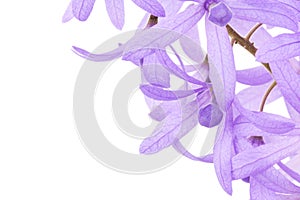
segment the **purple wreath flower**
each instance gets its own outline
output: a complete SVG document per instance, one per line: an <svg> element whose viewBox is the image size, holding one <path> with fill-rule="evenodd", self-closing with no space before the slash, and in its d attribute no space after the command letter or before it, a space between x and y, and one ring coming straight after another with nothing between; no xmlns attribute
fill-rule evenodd
<svg viewBox="0 0 300 200"><path fill-rule="evenodd" d="M130 40L111 51L103 54L92 54L78 47L73 47L73 51L80 56L97 62L110 60L121 57L125 60L133 62L140 67L144 80L140 88L146 97L158 102L149 115L160 123L151 136L143 141L140 147L140 153L147 154L155 153L167 147L171 146L184 155L194 160L214 163L216 174L221 185L228 194L232 194L232 180L242 179L250 184L250 195L252 200L271 199L300 199L300 188L292 182L296 181L300 182L300 177L295 160L299 160L300 140L300 92L299 62L293 57L300 56L300 38L298 30L298 24L300 17L300 2L291 0L198 0L179 13L177 13L183 2L157 1L132 0L151 15L145 29L137 32ZM217 137L214 145L213 154L201 157L194 156L182 146L179 140L198 124L208 127L218 126ZM232 48L233 41L240 44L261 62L260 66L244 70L236 70ZM95 0L73 0L70 4L62 20L67 21L74 17L83 22L90 16ZM124 26L124 2L120 0L106 1L107 10L113 24L120 29ZM172 47L173 42L179 40L184 52L197 63L198 67L184 65L179 55L174 52L180 64L178 66L167 54L166 47ZM207 39L207 56L201 50L182 39L182 35L187 35L199 43L197 24L201 19L205 20L205 28ZM281 97L284 99L291 118L286 118L279 115L263 112L263 106ZM294 33L287 33L273 37L263 28L256 30L261 24L288 29ZM176 90L171 90L170 78L171 74L185 81L183 86ZM250 86L235 95L235 89L237 82ZM291 158L291 162L283 163L284 158ZM261 23L252 30L248 29L258 23ZM199 69L203 70L205 76L201 76ZM254 44L250 42L250 37L255 33L252 39ZM249 33L245 38L239 35ZM235 40L230 42L229 35Z"/></svg>
<svg viewBox="0 0 300 200"><path fill-rule="evenodd" d="M300 133L293 120L266 113L249 111L242 107L236 99L235 104L240 114L236 119L234 123L235 147L236 154L232 159L232 175L233 179L243 179L248 182L250 182L250 187L251 199L285 198L283 197L295 199L299 198L300 191L300 187L293 184L291 180L284 173L288 174L294 180L299 181L299 175L280 161L286 158L294 155L299 152L299 135ZM278 164L282 171L274 168L274 164Z"/></svg>

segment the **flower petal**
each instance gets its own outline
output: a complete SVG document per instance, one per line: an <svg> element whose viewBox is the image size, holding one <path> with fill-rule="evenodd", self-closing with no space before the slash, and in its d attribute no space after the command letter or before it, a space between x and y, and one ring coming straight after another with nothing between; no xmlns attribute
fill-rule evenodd
<svg viewBox="0 0 300 200"><path fill-rule="evenodd" d="M165 15L165 11L161 4L156 0L132 0L136 5L153 15L160 17L164 17Z"/></svg>
<svg viewBox="0 0 300 200"><path fill-rule="evenodd" d="M218 128L217 134L218 136L216 140L215 145L213 150L214 154L214 158L213 160L215 168L216 173L219 181L221 185L226 192L231 195L232 193L232 189L231 160L233 156L233 148L232 127L232 111L229 110L229 111L226 116L224 116L222 121Z"/></svg>
<svg viewBox="0 0 300 200"><path fill-rule="evenodd" d="M278 0L283 3L288 7L294 10L296 14L298 21L300 21L300 1L296 0L297 1L293 0Z"/></svg>
<svg viewBox="0 0 300 200"><path fill-rule="evenodd" d="M192 154L187 150L185 148L181 143L179 140L175 140L173 144L174 149L176 150L183 155L188 158L192 160L211 163L213 162L213 155L211 154L205 156L199 157L195 156Z"/></svg>
<svg viewBox="0 0 300 200"><path fill-rule="evenodd" d="M63 16L62 21L64 23L69 21L74 17L72 7L72 1L71 1L68 6Z"/></svg>
<svg viewBox="0 0 300 200"><path fill-rule="evenodd" d="M300 123L300 113L295 110L289 103L285 101L286 106L289 114L290 118L296 122L296 123Z"/></svg>
<svg viewBox="0 0 300 200"><path fill-rule="evenodd" d="M258 128L264 131L272 133L280 134L288 132L294 129L295 127L295 123L291 120L287 118L277 115L269 113L261 112L250 111L246 109L241 106L237 99L235 99L234 104L238 111L246 118Z"/></svg>
<svg viewBox="0 0 300 200"><path fill-rule="evenodd" d="M78 20L82 21L86 21L88 18L93 8L95 1L96 0L72 0L72 4L73 14Z"/></svg>
<svg viewBox="0 0 300 200"><path fill-rule="evenodd" d="M266 132L260 129L255 126L250 122L236 122L236 120L234 126L233 130L234 134L238 137L243 137L260 136L269 136L272 134L267 132ZM238 119L245 118L244 116L239 116Z"/></svg>
<svg viewBox="0 0 300 200"><path fill-rule="evenodd" d="M179 101L164 101L159 105L153 108L149 114L149 116L153 119L157 121L161 121L167 117L173 110L174 112L174 107L181 103Z"/></svg>
<svg viewBox="0 0 300 200"><path fill-rule="evenodd" d="M300 183L300 174L290 168L281 162L279 162L278 165L282 170L295 180Z"/></svg>
<svg viewBox="0 0 300 200"><path fill-rule="evenodd" d="M270 83L262 84L264 85L252 86L247 88L241 91L236 95L243 107L250 110L259 110L261 102L265 94L265 93L272 83L273 82L268 82ZM275 87L272 91L267 100L267 104L272 102L281 97L282 95L278 87Z"/></svg>
<svg viewBox="0 0 300 200"><path fill-rule="evenodd" d="M162 89L162 88L150 85L141 85L140 88L141 90L144 94L145 95L153 99L157 100L161 100L168 101L175 100L189 96L199 92L202 90L203 92L203 88L201 88L194 90L184 90L170 91Z"/></svg>
<svg viewBox="0 0 300 200"><path fill-rule="evenodd" d="M150 117L155 120L160 121L164 119L166 117L172 112L174 112L174 108L178 107L179 103L181 105L185 105L185 99L179 99L180 102L176 101L165 101L163 102L159 105L155 107L154 108L149 114ZM211 95L209 91L204 91L204 92L200 94L197 98L197 99L199 106L204 106L210 101L211 97Z"/></svg>
<svg viewBox="0 0 300 200"><path fill-rule="evenodd" d="M182 6L183 2L177 1L171 1L159 0L159 1L164 8L165 9L166 17L170 17L171 16L176 15Z"/></svg>
<svg viewBox="0 0 300 200"><path fill-rule="evenodd" d="M278 86L284 98L296 111L300 112L300 89L299 91L300 85L300 77L291 66L289 62L287 61L276 61L278 62L274 62L270 63L271 69Z"/></svg>
<svg viewBox="0 0 300 200"><path fill-rule="evenodd" d="M123 52L124 47L123 46L119 46L119 47L109 52L108 52L101 54L94 54L87 51L78 47L73 46L72 51L73 49L73 52L82 57L89 60L97 62L105 61L109 61L119 57L121 57L121 56Z"/></svg>
<svg viewBox="0 0 300 200"><path fill-rule="evenodd" d="M105 0L106 8L107 11L111 21L117 29L121 30L123 28L124 24L124 15L125 17L124 10L124 1L122 0Z"/></svg>
<svg viewBox="0 0 300 200"><path fill-rule="evenodd" d="M256 180L262 184L267 188L275 192L277 192L287 194L299 193L300 195L300 187L299 187L295 185L283 175L283 174L273 167L270 168L254 176Z"/></svg>
<svg viewBox="0 0 300 200"><path fill-rule="evenodd" d="M161 19L156 26L150 29L144 30L135 35L135 37L130 40L126 46L126 49L122 59L126 60L134 60L139 59L153 53L155 51L152 49L164 49L168 45L175 41L197 24L197 22L201 19L205 11L202 5L192 5L188 7L187 6L186 10L176 15L169 17L166 19Z"/></svg>
<svg viewBox="0 0 300 200"><path fill-rule="evenodd" d="M154 131L152 136L145 139L140 146L140 153L145 154L150 154L155 153L169 146L173 143L175 139L179 139L189 132L191 130L198 124L197 115L198 109L198 105L197 101L194 101L182 107L174 108L174 111L167 116L159 125Z"/></svg>
<svg viewBox="0 0 300 200"><path fill-rule="evenodd" d="M168 71L161 65L155 54L153 54L148 56L143 59L143 63L141 68L143 75L147 82L151 83L150 84L166 88L169 88L170 86L170 75Z"/></svg>
<svg viewBox="0 0 300 200"><path fill-rule="evenodd" d="M210 104L205 107L200 109L199 111L199 115L198 120L199 118L199 123L203 126L210 128L215 126L219 124L221 121L223 117L223 113L222 112L217 105L213 104Z"/></svg>
<svg viewBox="0 0 300 200"><path fill-rule="evenodd" d="M265 63L270 62L278 60L284 60L298 56L300 56L300 33L297 33L293 34L282 34L273 38L267 42L260 48L258 50L256 54L256 61L267 62Z"/></svg>
<svg viewBox="0 0 300 200"><path fill-rule="evenodd" d="M205 54L201 47L200 43L198 27L197 26L193 26L185 35L185 36L180 38L179 41L182 48L186 55L194 61L198 63L200 63L204 60Z"/></svg>
<svg viewBox="0 0 300 200"><path fill-rule="evenodd" d="M255 175L269 168L283 159L288 157L296 152L300 149L300 144L299 146L300 138L298 137L286 137L279 141L273 143L269 143L256 147L257 148L248 149L238 154L232 158L232 174L234 179L240 179Z"/></svg>
<svg viewBox="0 0 300 200"><path fill-rule="evenodd" d="M236 76L238 82L248 85L261 85L268 82L272 80L272 78L270 74L264 68L260 66L261 67L257 67L243 70L237 70L236 74L237 78Z"/></svg>
<svg viewBox="0 0 300 200"><path fill-rule="evenodd" d="M209 77L212 83L213 90L216 97L217 102L221 109L225 111L229 109L233 100L235 93L235 84L236 80L235 67L232 49L229 39L227 31L225 27L219 27L207 20L206 21L206 27L207 41L209 68Z"/></svg>
<svg viewBox="0 0 300 200"><path fill-rule="evenodd" d="M194 77L190 76L181 69L173 62L165 51L161 50L157 50L156 53L157 57L163 65L167 70L180 78L184 79L184 80L194 84L201 85L206 87L207 85L206 83L196 79Z"/></svg>
<svg viewBox="0 0 300 200"><path fill-rule="evenodd" d="M232 10L234 17L244 20L257 22L266 24L268 25L277 26L289 29L293 31L298 31L298 25L294 10L289 8L282 3L278 1L264 0L265 1L259 0L227 0L226 2Z"/></svg>
<svg viewBox="0 0 300 200"><path fill-rule="evenodd" d="M276 200L282 200L275 192L268 189L262 184L257 181L256 179L251 177L250 180L250 194L251 200L265 200L269 199Z"/></svg>

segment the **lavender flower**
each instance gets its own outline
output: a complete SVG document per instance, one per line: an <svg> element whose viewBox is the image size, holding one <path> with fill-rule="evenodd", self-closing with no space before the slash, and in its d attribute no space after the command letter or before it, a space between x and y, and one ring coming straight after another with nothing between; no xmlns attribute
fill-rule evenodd
<svg viewBox="0 0 300 200"><path fill-rule="evenodd" d="M183 2L167 0L132 0L135 4L148 12L149 19L147 23L142 23L145 28L139 31L128 41L109 52L101 54L94 54L77 47L73 47L73 51L83 58L98 62L110 60L121 57L124 61L130 61L140 67L144 80L140 88L147 99L151 99L157 103L149 115L155 120L160 122L151 135L143 141L140 147L140 153L147 154L155 153L172 146L179 152L193 160L214 163L216 174L221 185L228 194L232 194L232 181L241 179L250 184L250 194L251 200L273 199L300 199L300 188L293 182L300 182L299 160L300 144L300 79L299 75L300 69L299 61L295 57L300 56L300 34L297 29L300 18L300 2L295 0L198 0L188 6L183 11L178 13ZM217 137L214 146L213 153L202 157L197 157L186 150L180 142L181 138L188 133L198 124L207 127L218 126ZM81 21L87 20L93 8L95 0L72 0L63 18L64 23L74 17ZM242 70L236 70L232 45L239 44L261 64L257 66ZM106 7L112 23L120 30L124 24L124 2L120 0L106 0ZM270 113L264 112L264 106L281 97L284 99L290 118ZM200 20L205 20L205 29L207 41L207 54L196 46L182 39L184 35L189 36L195 43L199 43L199 34L197 25ZM172 46L174 42L179 40L184 52L197 63L193 66L183 64L181 56L176 53ZM273 27L288 29L290 33L284 33L274 37L262 25ZM170 75L174 75L178 78L183 80L184 84L178 90L171 89ZM175 64L167 52L167 48L171 48L176 56L180 64ZM236 87L237 83L249 86L236 94ZM289 162L283 163L285 158L290 158Z"/></svg>

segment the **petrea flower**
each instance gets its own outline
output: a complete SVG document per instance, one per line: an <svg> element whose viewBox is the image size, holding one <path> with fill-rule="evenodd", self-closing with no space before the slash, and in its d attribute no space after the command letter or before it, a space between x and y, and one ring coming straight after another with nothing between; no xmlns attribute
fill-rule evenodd
<svg viewBox="0 0 300 200"><path fill-rule="evenodd" d="M139 27L140 28L131 39L108 52L100 54L94 54L77 47L73 47L73 51L81 57L98 62L112 60L118 58L131 62L140 67L143 81L140 88L151 108L150 117L159 122L152 134L141 143L139 151L143 154L153 154L171 146L185 156L193 160L208 162L213 162L218 180L223 188L228 194L232 195L232 180L241 180L250 184L250 194L251 200L275 199L300 199L300 187L294 183L300 181L299 161L300 154L300 63L295 57L300 56L300 34L298 30L298 24L300 20L300 2L295 0L195 0L183 10L179 12L184 0L177 1L163 0L131 0L147 12ZM179 141L199 124L208 128L218 126L217 133L212 154L198 157L187 151ZM81 21L87 20L93 8L95 0L72 0L63 18L64 23L74 17ZM232 47L233 43L238 43L254 56L260 65L237 71ZM122 29L124 22L124 0L105 0L106 8L111 21L118 29ZM281 97L284 99L290 118L275 114L263 112L265 105L276 100ZM197 25L200 20L204 20L207 43L207 54L199 48L200 40ZM182 58L172 46L177 40L185 54L196 63L189 65L183 63ZM288 29L290 33L284 33L272 38L268 30L261 26L263 24L273 27ZM184 84L180 88L172 89L171 76L183 80ZM247 87L236 94L236 83L242 84ZM168 53L170 48L178 61L174 61ZM186 40L186 36L191 40Z"/></svg>
<svg viewBox="0 0 300 200"><path fill-rule="evenodd" d="M299 181L299 175L280 161L285 158L295 155L299 150L300 132L291 119L285 119L279 116L270 116L273 114L269 114L260 112L251 112L242 107L236 99L235 104L240 113L239 117L236 118L233 131L235 136L235 150L237 153L232 159L232 177L235 179L242 179L250 181L250 188L251 199L266 199L276 197L275 199L286 199L284 198L298 199L300 194L300 187L294 185L291 179ZM292 178L289 179L279 170L272 167L277 163L283 171ZM262 115L252 119L252 115ZM280 132L274 127L281 127Z"/></svg>
<svg viewBox="0 0 300 200"><path fill-rule="evenodd" d="M140 86L141 91L148 97L155 100L170 102L172 105L172 111L165 110L166 114L163 119L160 119L161 123L151 136L143 141L140 148L140 153L154 153L173 144L174 140L178 140L186 134L197 125L199 109L206 107L213 99L209 89L209 84L194 78L189 75L171 60L165 51L159 50L156 54L162 65L172 73L178 77L184 79L187 83L192 84L192 88L187 90L184 86L182 90L171 91L173 90L167 90L157 86L146 84ZM203 124L209 124L210 119L209 116L206 120L202 120ZM156 114L153 112L149 115L157 119ZM163 110L166 106L162 106ZM207 113L208 116L211 113ZM216 114L222 114L221 112Z"/></svg>
<svg viewBox="0 0 300 200"><path fill-rule="evenodd" d="M211 93L210 84L202 81L207 79L207 72L205 69L202 74L201 72L197 70L193 77L197 77L200 79L191 79L188 74L186 74L184 70L177 72L181 69L170 59L164 51L161 51L159 56L162 64L168 64L169 68L173 68L173 74L177 74L177 76L185 80L187 82L181 88L181 90L167 90L156 86L144 84L140 86L141 91L149 98L160 101L160 103L151 111L150 116L154 119L161 122L155 129L152 135L144 140L140 147L140 153L147 154L155 153L171 145L179 152L191 159L206 162L212 162L213 158L212 155L208 155L201 157L194 156L185 149L180 143L180 139L197 125L199 120L200 124L207 127L211 127L219 124L222 118L223 114L216 104L213 93ZM195 72L195 68L188 69L184 66L180 66L192 72Z"/></svg>

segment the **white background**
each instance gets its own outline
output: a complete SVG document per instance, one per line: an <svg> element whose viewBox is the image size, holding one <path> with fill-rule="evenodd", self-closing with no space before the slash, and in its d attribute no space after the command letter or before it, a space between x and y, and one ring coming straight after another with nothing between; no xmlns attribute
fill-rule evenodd
<svg viewBox="0 0 300 200"><path fill-rule="evenodd" d="M144 175L130 175L116 172L103 166L91 157L80 142L73 119L72 106L72 98L75 81L83 61L71 51L71 46L76 45L91 51L104 41L119 33L110 23L105 10L104 1L97 1L93 11L88 21L83 23L73 20L65 24L60 23L62 16L69 2L65 0L40 1L34 0L20 1L2 1L0 15L1 19L0 44L1 57L0 62L0 122L0 199L32 199L124 199L141 200L160 199L187 199L191 200L202 199L249 199L248 186L242 182L234 182L234 193L233 197L228 196L220 187L215 174L213 165L196 162L183 158L170 167L156 173ZM144 13L128 0L126 4L126 24L123 30L132 30L137 26Z"/></svg>

